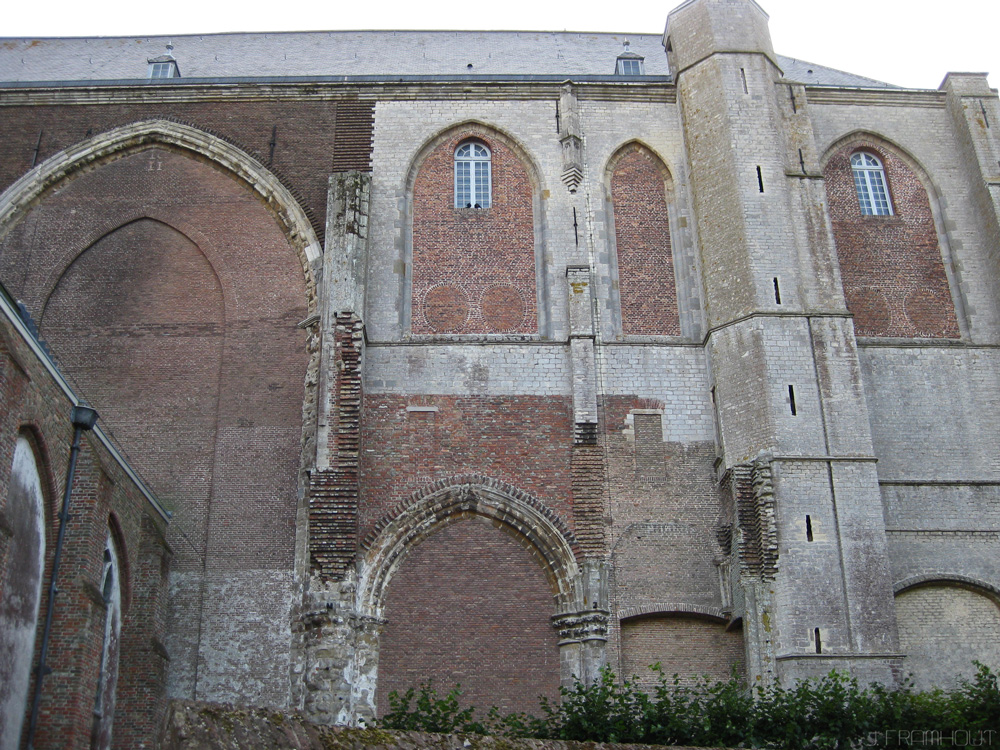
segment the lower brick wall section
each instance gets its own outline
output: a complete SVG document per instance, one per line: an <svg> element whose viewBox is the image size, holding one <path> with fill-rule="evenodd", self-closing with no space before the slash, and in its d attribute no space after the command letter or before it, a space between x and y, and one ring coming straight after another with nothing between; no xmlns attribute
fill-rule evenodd
<svg viewBox="0 0 1000 750"><path fill-rule="evenodd" d="M1000 606L995 599L977 591L953 585L929 585L907 590L897 596L895 600L901 651L908 655L903 668L915 675L918 688L953 687L961 676L969 679L974 673L973 659L982 662L995 672L1000 671Z"/></svg>
<svg viewBox="0 0 1000 750"><path fill-rule="evenodd" d="M721 680L729 679L735 666L740 674L744 673L744 644L741 630L726 631L723 624L705 619L687 616L672 616L664 615L629 619L622 623L623 674L638 676L641 684L656 684L658 677L648 668L658 662L669 680L675 673L686 683L702 675Z"/></svg>
<svg viewBox="0 0 1000 750"><path fill-rule="evenodd" d="M538 697L558 698L559 668L557 633L549 621L554 612L553 594L541 568L528 551L503 532L476 520L463 520L442 529L410 551L389 584L379 661L378 706L382 714L389 709L388 695L393 690L401 692L430 678L440 695L460 683L465 703L483 711L496 704L503 712L522 711L538 714Z"/></svg>

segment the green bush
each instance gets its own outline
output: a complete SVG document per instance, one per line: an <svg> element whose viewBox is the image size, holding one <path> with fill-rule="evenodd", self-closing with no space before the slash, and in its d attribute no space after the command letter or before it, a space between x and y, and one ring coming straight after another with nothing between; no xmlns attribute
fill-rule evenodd
<svg viewBox="0 0 1000 750"><path fill-rule="evenodd" d="M562 689L558 705L541 699L541 718L523 714L502 715L493 707L483 721L476 720L473 707L461 708L459 686L440 698L430 683L389 697L391 710L381 721L384 728L447 733L474 733L531 738L643 744L773 748L792 750L840 750L869 747L887 748L1000 744L1000 689L996 675L977 661L977 674L953 690L915 691L911 680L892 690L880 685L861 687L856 679L835 670L821 679L799 681L793 687L758 690L754 696L736 676L727 681L713 681L706 677L693 684L683 684L677 674L668 679L656 664L657 685L648 693L633 679L618 680L605 669L595 683Z"/></svg>

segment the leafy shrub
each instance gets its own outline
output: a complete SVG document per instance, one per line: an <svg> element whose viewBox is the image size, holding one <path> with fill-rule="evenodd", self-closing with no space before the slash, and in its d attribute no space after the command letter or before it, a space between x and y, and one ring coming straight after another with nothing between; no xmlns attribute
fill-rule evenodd
<svg viewBox="0 0 1000 750"><path fill-rule="evenodd" d="M773 748L792 750L842 750L867 747L906 748L951 744L988 745L1000 740L1000 689L996 675L977 661L977 674L953 690L915 691L910 679L895 689L877 685L861 688L856 679L836 670L817 680L801 680L790 688L760 689L754 696L736 676L727 681L713 681L705 677L693 684L684 684L677 675L667 679L659 665L653 665L659 681L649 693L634 679L619 680L606 669L595 682L561 689L561 700L557 705L541 699L541 718L523 714L502 715L494 706L483 721L476 721L473 707L461 708L459 686L440 698L429 682L400 696L394 692L389 696L391 711L381 720L384 728L446 733L460 732L546 739L645 744Z"/></svg>

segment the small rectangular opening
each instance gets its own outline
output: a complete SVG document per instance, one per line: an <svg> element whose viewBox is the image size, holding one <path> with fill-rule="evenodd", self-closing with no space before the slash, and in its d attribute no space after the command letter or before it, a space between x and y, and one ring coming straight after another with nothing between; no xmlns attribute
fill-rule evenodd
<svg viewBox="0 0 1000 750"><path fill-rule="evenodd" d="M822 646L820 629L818 627L814 629L815 651L818 654L822 654Z"/></svg>
<svg viewBox="0 0 1000 750"><path fill-rule="evenodd" d="M805 520L806 536L808 542L813 542L813 532L811 518L807 513Z"/></svg>
<svg viewBox="0 0 1000 750"><path fill-rule="evenodd" d="M788 385L789 404L791 413L794 417L797 413L796 405L794 389L793 385Z"/></svg>
<svg viewBox="0 0 1000 750"><path fill-rule="evenodd" d="M748 89L747 80L744 68L741 68L740 71L743 89L745 94L748 93Z"/></svg>
<svg viewBox="0 0 1000 750"><path fill-rule="evenodd" d="M779 282L778 278L774 276L773 281L774 293L775 301L777 305L781 305L781 300Z"/></svg>
<svg viewBox="0 0 1000 750"><path fill-rule="evenodd" d="M764 193L764 187L761 168L759 165L756 168L759 190L760 193Z"/></svg>

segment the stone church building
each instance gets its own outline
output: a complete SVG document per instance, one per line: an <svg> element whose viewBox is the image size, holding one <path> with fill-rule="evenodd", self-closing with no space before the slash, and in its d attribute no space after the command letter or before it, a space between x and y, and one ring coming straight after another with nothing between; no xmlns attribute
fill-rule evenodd
<svg viewBox="0 0 1000 750"><path fill-rule="evenodd" d="M0 750L26 741L46 615L54 615L35 747L149 748L170 698L299 709L318 722L368 721L387 708L387 695L430 678L442 690L459 682L469 703L523 711L603 667L650 682L655 662L669 675L741 676L751 684L785 684L840 668L868 681L947 685L972 672L972 659L1000 668L1000 456L991 438L1000 428L1000 104L984 73L949 73L937 90L906 89L774 54L766 14L753 0L689 0L668 14L664 35L536 32L324 32L132 38L0 39L0 532ZM85 399L100 412L98 427L84 435L53 611L46 601L73 428L69 408Z"/></svg>

